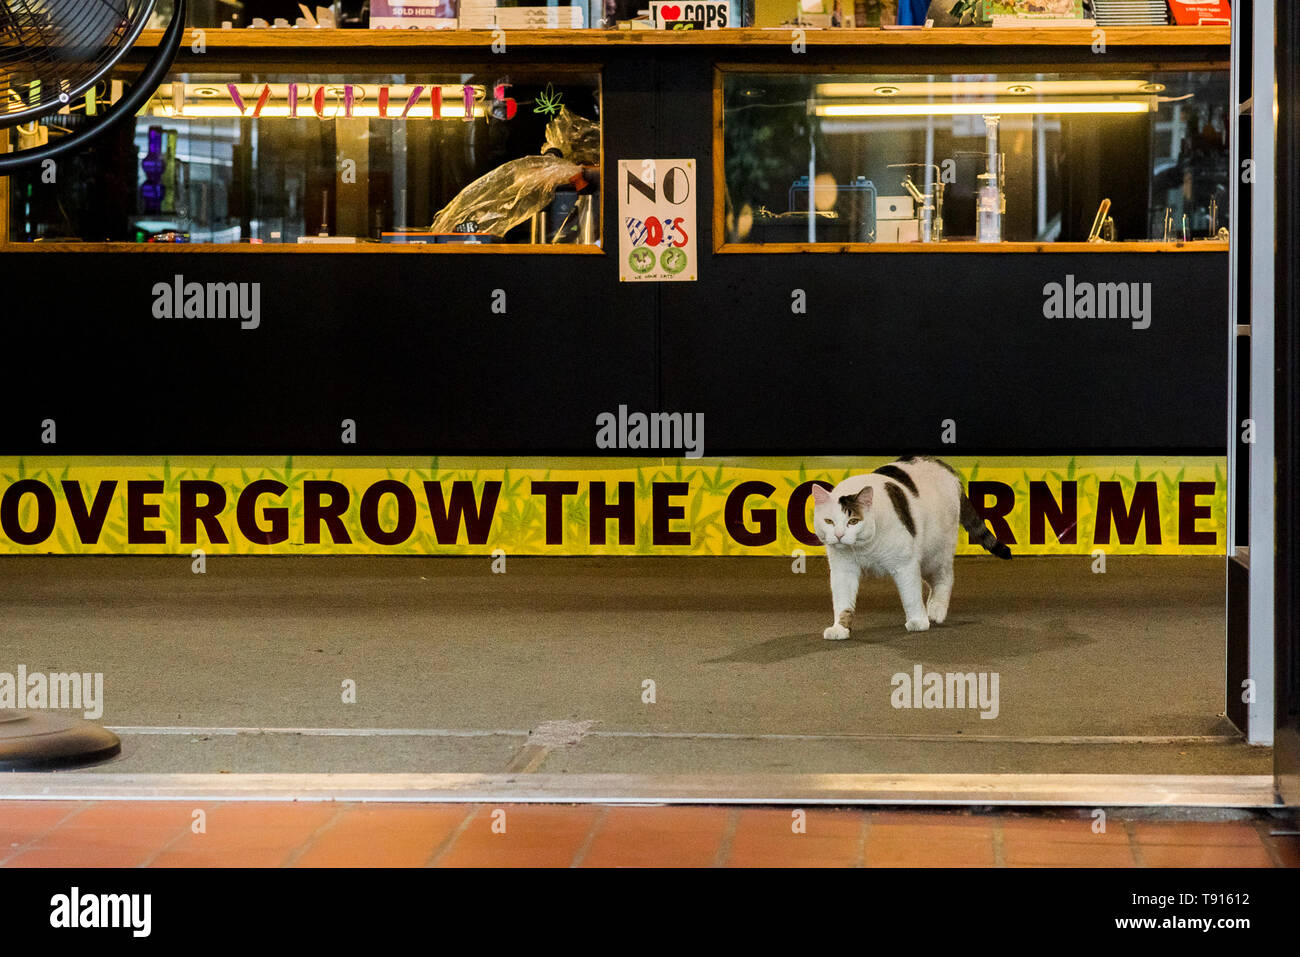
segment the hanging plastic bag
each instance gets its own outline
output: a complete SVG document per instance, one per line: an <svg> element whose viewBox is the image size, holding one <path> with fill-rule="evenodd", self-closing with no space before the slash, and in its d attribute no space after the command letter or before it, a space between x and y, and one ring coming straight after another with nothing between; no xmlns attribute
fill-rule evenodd
<svg viewBox="0 0 1300 957"><path fill-rule="evenodd" d="M575 163L586 165L597 165L600 158L600 129L598 123L573 113L566 107L562 107L559 113L546 127L544 152L556 150L565 158Z"/></svg>
<svg viewBox="0 0 1300 957"><path fill-rule="evenodd" d="M552 202L557 187L582 175L581 166L553 155L523 157L505 163L466 186L435 218L431 228L434 233L470 232L488 233L502 238L511 229L529 219Z"/></svg>
<svg viewBox="0 0 1300 957"><path fill-rule="evenodd" d="M501 237L551 204L556 188L568 182L581 183L584 171L581 164L594 165L599 161L599 125L564 109L546 126L544 155L522 157L505 163L469 184L435 216L431 229L436 233L487 233Z"/></svg>

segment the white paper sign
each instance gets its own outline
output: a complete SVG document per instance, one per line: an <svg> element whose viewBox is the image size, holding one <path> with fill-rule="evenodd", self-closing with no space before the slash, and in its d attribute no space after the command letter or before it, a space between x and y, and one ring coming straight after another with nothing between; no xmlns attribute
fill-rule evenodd
<svg viewBox="0 0 1300 957"><path fill-rule="evenodd" d="M656 281L696 281L697 275L696 163L686 159L620 160L618 166L620 280L637 282Z"/></svg>
<svg viewBox="0 0 1300 957"><path fill-rule="evenodd" d="M719 29L731 26L730 19L730 0L699 0L692 2L685 0L651 0L649 5L651 24L658 29L672 29L673 22L688 22L697 24L704 29Z"/></svg>

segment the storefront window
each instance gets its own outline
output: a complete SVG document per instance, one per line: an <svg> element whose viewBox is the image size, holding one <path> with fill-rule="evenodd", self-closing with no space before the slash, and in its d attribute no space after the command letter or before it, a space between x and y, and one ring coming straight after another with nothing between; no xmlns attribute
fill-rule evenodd
<svg viewBox="0 0 1300 957"><path fill-rule="evenodd" d="M866 243L1154 241L1171 243L1224 240L1228 224L1228 147L1229 86L1227 71L1097 74L1034 73L873 75L723 72L723 146L725 153L724 234L727 244Z"/></svg>
<svg viewBox="0 0 1300 957"><path fill-rule="evenodd" d="M452 242L599 245L600 96L598 75L557 72L533 75L512 71L508 78L489 75L181 74L166 82L134 123L72 159L52 182L39 167L11 178L10 241L89 241L229 243L380 242Z"/></svg>

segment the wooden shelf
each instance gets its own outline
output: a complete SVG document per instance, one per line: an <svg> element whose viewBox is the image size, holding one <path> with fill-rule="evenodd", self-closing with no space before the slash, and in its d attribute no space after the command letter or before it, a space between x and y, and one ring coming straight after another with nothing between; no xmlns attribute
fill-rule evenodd
<svg viewBox="0 0 1300 957"><path fill-rule="evenodd" d="M208 49L333 50L458 48L489 50L494 40L494 31L426 30L238 29L207 28L204 32ZM862 29L858 30L805 30L804 37L807 46L838 47L869 46L918 46L1091 47L1094 41L1092 28L999 29L970 27L921 30ZM520 47L695 46L718 47L765 46L790 47L792 28L774 29L732 29L711 31L505 30L506 44ZM1226 54L1230 39L1229 27L1165 27L1110 28L1104 33L1108 47L1223 47ZM147 48L157 46L163 31L146 29L135 46ZM194 38L191 31L180 51L185 56Z"/></svg>
<svg viewBox="0 0 1300 957"><path fill-rule="evenodd" d="M1043 253L1165 253L1228 252L1229 243L1215 240L1194 240L1187 242L1132 241L1108 243L1066 242L1019 242L983 243L972 241L948 241L933 243L725 243L714 251L721 254L862 253L870 254L889 253L958 254L965 253L1008 254Z"/></svg>
<svg viewBox="0 0 1300 957"><path fill-rule="evenodd" d="M518 255L603 255L603 248L594 245L501 243L497 244L446 243L436 244L412 243L408 244L375 242L336 244L260 243L151 243L70 241L41 243L25 242L0 243L0 255L12 253L51 253L222 254L402 254L425 255L459 254Z"/></svg>
<svg viewBox="0 0 1300 957"><path fill-rule="evenodd" d="M0 253L109 253L164 254L229 253L248 254L394 254L437 255L442 254L545 255L603 255L603 249L595 246L505 244L390 244L372 243L350 244L173 244L57 242L53 243L0 243ZM1076 242L1041 243L1033 242L1013 242L994 244L970 242L863 244L858 243L784 244L725 244L716 251L723 254L857 253L872 254L950 254L973 253L997 254L1052 253L1221 253L1229 251L1229 243L1205 240L1185 243L1141 242L1096 243Z"/></svg>

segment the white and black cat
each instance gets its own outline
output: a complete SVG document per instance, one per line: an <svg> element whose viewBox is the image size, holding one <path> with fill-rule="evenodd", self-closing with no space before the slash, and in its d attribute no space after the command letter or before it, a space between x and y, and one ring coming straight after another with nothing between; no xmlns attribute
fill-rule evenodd
<svg viewBox="0 0 1300 957"><path fill-rule="evenodd" d="M906 630L923 631L946 620L953 584L953 561L960 528L965 528L973 541L1001 559L1011 559L1010 548L999 542L967 498L961 479L949 465L935 458L909 456L876 469L872 474L849 477L829 491L818 485L813 488L815 530L827 549L835 621L822 633L825 639L838 640L849 638L861 573L893 577L906 613ZM928 601L923 599L922 582L932 588Z"/></svg>

